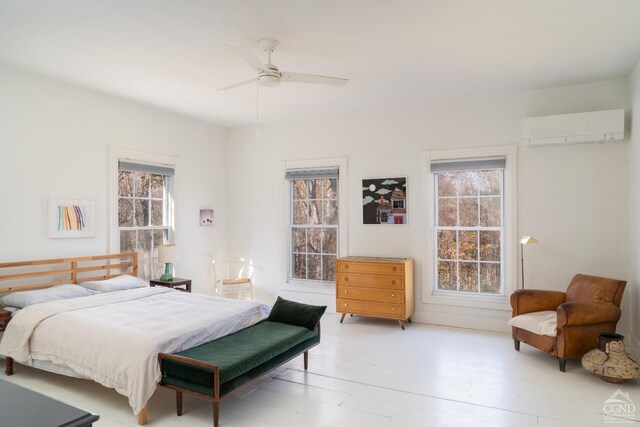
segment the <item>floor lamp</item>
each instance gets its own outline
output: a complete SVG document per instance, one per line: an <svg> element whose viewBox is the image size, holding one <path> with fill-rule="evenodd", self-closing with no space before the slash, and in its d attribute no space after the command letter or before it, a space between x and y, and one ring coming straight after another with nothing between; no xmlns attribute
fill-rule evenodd
<svg viewBox="0 0 640 427"><path fill-rule="evenodd" d="M525 235L520 239L521 251L521 262L522 284L522 289L526 288L525 287L524 263L524 247L525 245L538 243L536 239L531 236L527 236Z"/></svg>

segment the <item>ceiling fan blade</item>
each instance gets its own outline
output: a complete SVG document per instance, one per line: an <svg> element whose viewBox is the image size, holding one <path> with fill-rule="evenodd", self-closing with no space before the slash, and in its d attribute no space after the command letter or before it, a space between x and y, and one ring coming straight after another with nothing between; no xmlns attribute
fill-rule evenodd
<svg viewBox="0 0 640 427"><path fill-rule="evenodd" d="M231 48L241 57L253 68L257 71L263 70L263 69L267 68L261 61L241 44L235 43L228 43Z"/></svg>
<svg viewBox="0 0 640 427"><path fill-rule="evenodd" d="M219 91L226 90L241 86L255 82L257 79L258 78L253 78L248 80L237 83L223 87L216 89Z"/></svg>
<svg viewBox="0 0 640 427"><path fill-rule="evenodd" d="M309 74L291 72L283 71L281 74L281 81L291 82L306 83L318 84L337 85L342 86L346 85L349 79Z"/></svg>

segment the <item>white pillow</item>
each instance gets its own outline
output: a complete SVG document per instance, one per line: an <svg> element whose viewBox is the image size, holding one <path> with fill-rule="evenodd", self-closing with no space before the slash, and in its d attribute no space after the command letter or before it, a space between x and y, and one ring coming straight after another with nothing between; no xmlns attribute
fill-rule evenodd
<svg viewBox="0 0 640 427"><path fill-rule="evenodd" d="M516 316L509 320L508 324L534 333L540 335L555 337L557 334L557 311L539 311Z"/></svg>
<svg viewBox="0 0 640 427"><path fill-rule="evenodd" d="M130 275L122 275L107 280L84 282L78 285L82 287L99 293L118 291L139 288L148 286L148 283L141 279Z"/></svg>
<svg viewBox="0 0 640 427"><path fill-rule="evenodd" d="M0 305L20 308L24 308L31 305L50 301L94 295L93 291L71 284L65 284L43 289L27 291L19 291L8 294L0 298Z"/></svg>

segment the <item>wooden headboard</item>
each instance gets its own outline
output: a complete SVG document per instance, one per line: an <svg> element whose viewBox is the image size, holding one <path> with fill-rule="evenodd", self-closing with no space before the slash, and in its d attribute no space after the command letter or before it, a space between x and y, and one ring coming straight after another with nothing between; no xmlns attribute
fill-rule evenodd
<svg viewBox="0 0 640 427"><path fill-rule="evenodd" d="M107 279L124 274L138 275L138 253L130 253L54 259L3 263L0 263L0 293L41 288L62 284L76 284L80 282Z"/></svg>

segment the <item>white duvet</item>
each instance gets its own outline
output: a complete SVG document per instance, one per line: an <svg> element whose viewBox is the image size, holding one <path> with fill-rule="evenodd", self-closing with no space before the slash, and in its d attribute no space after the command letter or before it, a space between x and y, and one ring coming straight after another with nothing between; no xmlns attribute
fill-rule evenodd
<svg viewBox="0 0 640 427"><path fill-rule="evenodd" d="M128 397L130 405L136 415L142 410L153 393L161 376L157 359L158 352L173 353L202 344L245 328L267 317L270 307L259 302L233 300L186 293L170 289L153 287L101 294L32 305L21 310L12 318L0 343L0 355L12 357L16 362L30 365L35 361L46 361L71 368L79 374L114 389Z"/></svg>

